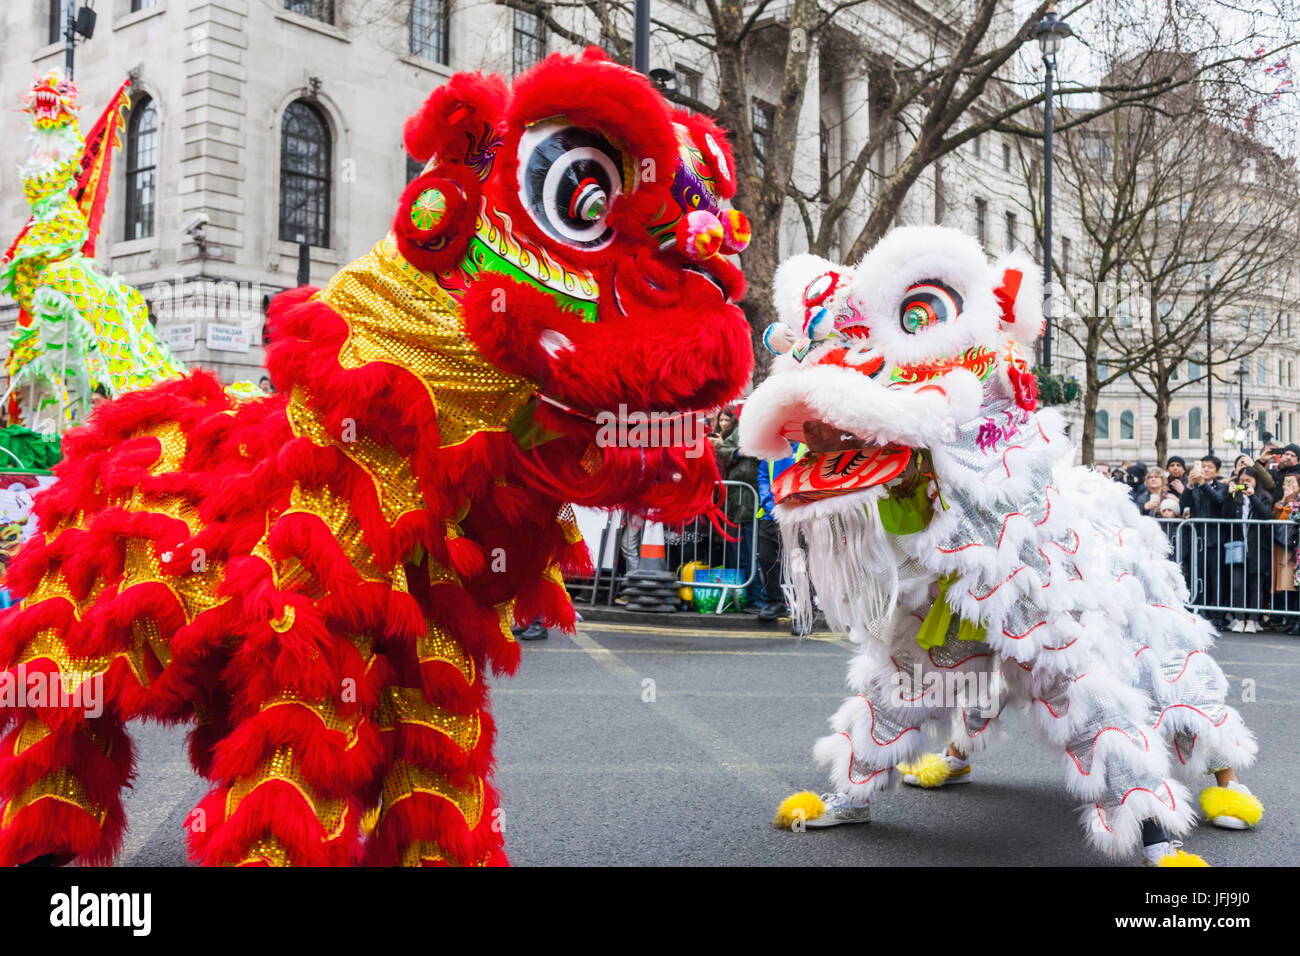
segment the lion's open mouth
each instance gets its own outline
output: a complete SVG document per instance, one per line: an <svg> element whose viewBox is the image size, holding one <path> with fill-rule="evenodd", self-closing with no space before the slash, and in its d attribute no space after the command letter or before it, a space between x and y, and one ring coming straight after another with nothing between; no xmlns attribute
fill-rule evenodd
<svg viewBox="0 0 1300 956"><path fill-rule="evenodd" d="M808 452L778 477L772 487L776 503L806 503L861 490L891 481L902 474L912 460L912 449L899 445L874 445L857 436L821 421L803 422L803 433Z"/></svg>

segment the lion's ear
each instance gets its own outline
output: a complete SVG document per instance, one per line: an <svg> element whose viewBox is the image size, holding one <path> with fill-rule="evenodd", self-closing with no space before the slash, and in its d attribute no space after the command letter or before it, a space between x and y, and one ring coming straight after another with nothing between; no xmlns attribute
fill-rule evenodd
<svg viewBox="0 0 1300 956"><path fill-rule="evenodd" d="M423 163L436 156L441 161L475 166L486 149L494 148L497 140L496 129L502 115L508 95L506 84L500 76L466 72L457 74L430 95L420 109L406 121L404 128L405 147L412 157Z"/></svg>
<svg viewBox="0 0 1300 956"><path fill-rule="evenodd" d="M1044 320L1042 308L1042 286L1037 266L1029 256L1022 253L1014 253L998 260L994 267L995 297L1000 310L999 321L1002 330L1024 346L1032 346L1043 332Z"/></svg>

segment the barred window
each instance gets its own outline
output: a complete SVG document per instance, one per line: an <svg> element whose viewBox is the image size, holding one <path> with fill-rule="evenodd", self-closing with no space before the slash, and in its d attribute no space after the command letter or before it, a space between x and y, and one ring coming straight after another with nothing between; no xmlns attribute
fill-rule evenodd
<svg viewBox="0 0 1300 956"><path fill-rule="evenodd" d="M54 43L63 40L68 18L69 8L75 0L49 0L48 11L48 35L47 42Z"/></svg>
<svg viewBox="0 0 1300 956"><path fill-rule="evenodd" d="M702 74L698 71L688 68L677 62L674 69L678 77L679 91L686 96L696 100L700 98L702 83Z"/></svg>
<svg viewBox="0 0 1300 956"><path fill-rule="evenodd" d="M546 43L544 19L540 13L515 9L514 13L513 26L513 54L512 59L513 71L517 75L526 71L541 60L545 52Z"/></svg>
<svg viewBox="0 0 1300 956"><path fill-rule="evenodd" d="M281 154L281 183L279 239L293 242L299 241L299 237L313 246L328 247L330 238L331 140L328 124L319 109L306 101L299 100L290 104L285 111L282 123Z"/></svg>
<svg viewBox="0 0 1300 956"><path fill-rule="evenodd" d="M328 24L334 25L335 9L334 0L284 0L284 9L290 12L316 19Z"/></svg>
<svg viewBox="0 0 1300 956"><path fill-rule="evenodd" d="M126 191L125 240L133 240L154 236L158 135L158 123L156 107L148 96L140 96L132 108L127 130L125 183Z"/></svg>
<svg viewBox="0 0 1300 956"><path fill-rule="evenodd" d="M757 99L753 101L752 114L752 127L753 145L757 170L759 177L765 176L766 160L772 142L773 128L775 117L775 106Z"/></svg>
<svg viewBox="0 0 1300 956"><path fill-rule="evenodd" d="M413 55L442 64L449 64L449 19L448 0L413 0L410 21L410 51Z"/></svg>

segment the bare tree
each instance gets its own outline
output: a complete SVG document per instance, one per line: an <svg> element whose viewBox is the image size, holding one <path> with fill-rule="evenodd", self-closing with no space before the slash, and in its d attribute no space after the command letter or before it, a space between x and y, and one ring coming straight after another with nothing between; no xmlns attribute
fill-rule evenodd
<svg viewBox="0 0 1300 956"><path fill-rule="evenodd" d="M1210 375L1225 382L1225 372L1262 347L1282 319L1260 305L1262 296L1293 293L1285 266L1295 242L1296 175L1293 167L1249 133L1224 125L1235 112L1212 100L1204 83L1184 88L1152 103L1130 104L1062 138L1056 153L1056 176L1083 247L1068 265L1061 256L1053 261L1067 315L1055 326L1077 347L1084 361L1082 458L1086 464L1094 460L1098 400L1102 389L1126 375L1155 406L1157 456L1167 456L1173 395ZM1039 230L1041 218L1036 174L1027 178L1028 207ZM1191 59L1166 52L1162 57L1173 76L1194 71ZM1206 347L1205 336L1217 318L1216 348ZM1133 64L1124 62L1110 72L1117 77L1131 71ZM1246 325L1227 316L1246 308ZM1194 367L1199 374L1182 376L1179 370Z"/></svg>
<svg viewBox="0 0 1300 956"><path fill-rule="evenodd" d="M1000 0L933 0L921 4L902 0L683 0L696 11L688 14L679 2L657 2L652 13L652 40L691 52L711 65L717 100L679 90L667 94L681 105L712 115L732 133L740 182L735 204L751 220L754 238L742 258L749 288L743 304L757 341L773 316L770 282L781 257L781 229L788 202L795 204L810 251L856 262L894 225L911 190L936 163L984 133L1001 132L1032 140L1043 135L1032 118L1043 107L1043 86L1021 51L1037 53L1033 31L1053 2L1014 6ZM1224 73L1247 57L1246 41L1259 37L1272 52L1299 41L1268 36L1273 15L1280 35L1290 0L1266 0L1269 10L1240 15L1230 0L1077 0L1061 13L1076 24L1091 15L1141 63L1143 51L1174 46L1191 51L1197 64L1191 76L1173 76L1154 61L1125 82L1072 82L1061 85L1061 95L1095 104L1074 109L1057 128L1062 133L1130 104L1154 101L1203 75ZM819 130L799 128L806 90L839 72L866 70L869 97L857 107L870 115L843 117L867 133L846 144L848 152L813 191L800 187L796 168L800 150ZM497 4L540 14L550 34L574 45L596 43L621 62L631 62L632 0L492 0ZM761 92L773 98L766 128L755 135L755 102ZM1215 21L1224 11L1232 18L1228 29ZM372 6L401 0L365 0ZM762 376L765 352L757 348Z"/></svg>

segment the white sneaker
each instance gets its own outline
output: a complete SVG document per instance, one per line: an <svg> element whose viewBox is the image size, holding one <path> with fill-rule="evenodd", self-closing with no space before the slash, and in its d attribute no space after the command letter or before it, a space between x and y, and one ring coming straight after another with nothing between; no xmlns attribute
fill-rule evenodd
<svg viewBox="0 0 1300 956"><path fill-rule="evenodd" d="M1245 622L1239 619L1235 619L1232 623L1229 629L1230 631L1240 633L1245 631Z"/></svg>
<svg viewBox="0 0 1300 956"><path fill-rule="evenodd" d="M902 781L905 785L919 787L928 789L972 782L973 778L969 758L960 758L946 754L927 753L913 763L898 765L897 769L902 774Z"/></svg>
<svg viewBox="0 0 1300 956"><path fill-rule="evenodd" d="M1209 822L1216 827L1233 830L1247 830L1252 828L1254 824L1232 813L1220 813L1209 818ZM1244 813L1249 816L1251 807L1259 807L1259 803L1248 788L1239 781L1233 780L1226 784L1224 789L1238 793L1252 798L1245 807L1232 808L1235 813ZM1259 817L1259 813L1250 817L1256 822ZM1203 800L1203 810L1205 809Z"/></svg>
<svg viewBox="0 0 1300 956"><path fill-rule="evenodd" d="M1208 865L1202 858L1179 849L1183 844L1179 841L1165 841L1143 847L1143 865L1147 867L1178 866L1186 866L1203 867Z"/></svg>
<svg viewBox="0 0 1300 956"><path fill-rule="evenodd" d="M805 821L804 826L809 829L823 828L852 823L870 823L870 815L869 800L855 805L845 793L828 793L820 795L826 809L821 814Z"/></svg>
<svg viewBox="0 0 1300 956"><path fill-rule="evenodd" d="M1245 624L1245 633L1258 633L1259 629L1258 622L1249 619Z"/></svg>

